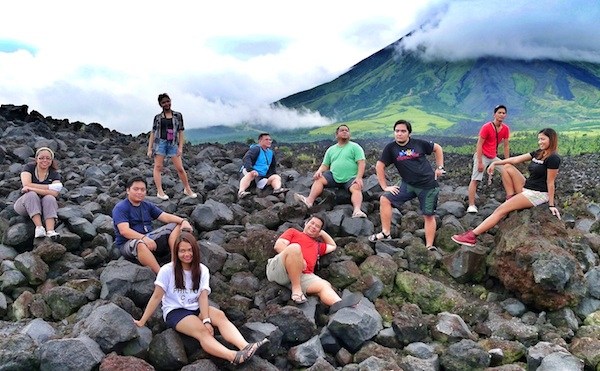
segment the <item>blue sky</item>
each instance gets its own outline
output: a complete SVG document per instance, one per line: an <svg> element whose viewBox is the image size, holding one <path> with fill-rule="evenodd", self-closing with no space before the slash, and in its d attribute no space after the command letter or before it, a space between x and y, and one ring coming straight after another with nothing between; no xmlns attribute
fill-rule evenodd
<svg viewBox="0 0 600 371"><path fill-rule="evenodd" d="M536 1L480 0L356 1L305 1L297 4L271 0L250 2L246 1L193 2L185 0L132 2L111 0L101 2L22 0L4 4L3 12L17 16L6 17L0 24L0 104L26 104L44 115L89 123L94 122L119 131L136 135L150 130L152 118L159 110L156 100L158 93L169 92L173 101L173 109L183 112L187 128L246 122L259 122L282 127L317 126L333 122L319 113L270 108L269 104L281 98L332 80L363 59L401 38L410 31L417 30L403 47L423 51L423 57L456 60L484 55L520 58L546 58L600 62L600 29L598 25L600 3L596 0L542 0Z"/></svg>

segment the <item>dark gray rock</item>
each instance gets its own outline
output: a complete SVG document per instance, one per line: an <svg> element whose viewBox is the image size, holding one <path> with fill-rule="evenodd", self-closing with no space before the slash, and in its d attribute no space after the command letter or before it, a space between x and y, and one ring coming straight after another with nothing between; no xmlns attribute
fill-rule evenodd
<svg viewBox="0 0 600 371"><path fill-rule="evenodd" d="M28 282L33 285L38 285L46 279L49 268L47 264L37 255L31 252L27 252L20 254L14 259L15 267L26 277Z"/></svg>
<svg viewBox="0 0 600 371"><path fill-rule="evenodd" d="M92 311L89 315L81 324L81 328L77 333L85 335L94 340L106 354L119 349L126 343L138 336L138 332L131 316L124 310L112 303L100 306Z"/></svg>
<svg viewBox="0 0 600 371"><path fill-rule="evenodd" d="M521 302L518 300L514 298L509 298L501 302L501 305L503 309L507 311L510 315L517 317L521 317L525 313L527 309L525 305Z"/></svg>
<svg viewBox="0 0 600 371"><path fill-rule="evenodd" d="M330 332L348 349L353 352L359 349L364 342L374 337L383 327L381 315L375 309L373 305L367 299L363 298L356 307L352 307L342 308L331 317L327 326Z"/></svg>
<svg viewBox="0 0 600 371"><path fill-rule="evenodd" d="M323 358L325 354L320 342L318 336L315 336L303 343L293 347L291 347L288 353L288 359L297 367L308 367L312 365L316 362L318 358Z"/></svg>
<svg viewBox="0 0 600 371"><path fill-rule="evenodd" d="M47 322L40 318L36 318L27 325L20 330L21 333L30 336L35 342L38 346L43 343L52 338L56 335L56 330Z"/></svg>
<svg viewBox="0 0 600 371"><path fill-rule="evenodd" d="M445 353L441 357L441 364L446 370L451 371L476 370L486 368L490 363L490 355L480 346L472 340L461 340L460 342L450 345Z"/></svg>
<svg viewBox="0 0 600 371"><path fill-rule="evenodd" d="M95 226L88 220L84 218L78 217L71 217L67 222L69 225L69 229L74 233L78 235L84 241L88 241L93 239L97 234Z"/></svg>
<svg viewBox="0 0 600 371"><path fill-rule="evenodd" d="M153 366L158 369L170 370L179 369L188 364L188 360L183 343L179 334L174 329L167 329L167 330L157 335L153 338L148 351L148 359Z"/></svg>
<svg viewBox="0 0 600 371"><path fill-rule="evenodd" d="M476 340L477 338L471 331L467 325L462 319L461 317L455 314L446 312L442 312L437 315L437 321L431 331L434 339L441 342L454 342L466 339Z"/></svg>
<svg viewBox="0 0 600 371"><path fill-rule="evenodd" d="M25 334L9 334L11 335L0 336L0 368L7 370L31 370L38 369L40 363L37 344L35 342L31 337Z"/></svg>
<svg viewBox="0 0 600 371"><path fill-rule="evenodd" d="M40 347L40 370L46 371L63 370L67 371L92 370L100 364L104 354L98 345L88 337L83 336L77 338L50 340L44 343Z"/></svg>
<svg viewBox="0 0 600 371"><path fill-rule="evenodd" d="M284 307L278 308L268 314L266 321L278 327L283 334L283 342L285 343L296 344L303 343L315 335L316 331L315 325L311 320L307 318L301 310L295 307L285 306Z"/></svg>
<svg viewBox="0 0 600 371"><path fill-rule="evenodd" d="M59 286L51 289L42 295L44 300L48 305L55 320L60 320L64 319L76 311L82 306L87 303L87 296L82 292L66 286Z"/></svg>
<svg viewBox="0 0 600 371"><path fill-rule="evenodd" d="M529 348L527 352L527 365L529 370L536 370L540 366L543 359L549 355L554 353L558 353L569 354L569 352L564 348L558 345L553 344L548 342L540 342L535 345Z"/></svg>
<svg viewBox="0 0 600 371"><path fill-rule="evenodd" d="M100 276L100 280L102 284L102 288L100 296L101 299L110 299L117 295L128 297L141 307L145 306L154 289L154 282L155 276L149 268L143 267L125 260L119 260L115 261L111 261L102 272Z"/></svg>
<svg viewBox="0 0 600 371"><path fill-rule="evenodd" d="M557 352L547 355L542 361L540 365L535 371L549 371L564 370L575 371L584 369L584 365L583 361L572 355L568 353Z"/></svg>

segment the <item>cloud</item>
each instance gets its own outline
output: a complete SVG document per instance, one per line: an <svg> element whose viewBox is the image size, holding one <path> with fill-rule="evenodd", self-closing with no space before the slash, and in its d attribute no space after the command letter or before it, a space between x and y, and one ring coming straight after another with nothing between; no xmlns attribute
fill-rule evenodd
<svg viewBox="0 0 600 371"><path fill-rule="evenodd" d="M37 49L32 46L17 40L5 39L0 38L0 53L13 53L22 50L26 51L34 55Z"/></svg>
<svg viewBox="0 0 600 371"><path fill-rule="evenodd" d="M125 133L137 134L148 131L152 118L159 110L156 100L158 93L167 92L173 97L174 108L184 113L187 128L215 125L233 125L250 122L267 123L275 127L315 126L328 124L332 121L317 114L271 106L272 102L332 80L348 70L352 65L393 42L404 33L415 10L428 2L423 0L396 7L403 11L392 15L387 0L373 0L368 7L345 3L308 0L291 8L275 0L252 2L225 0L217 2L162 1L150 0L140 3L111 0L90 4L65 0L46 1L23 0L12 2L3 8L7 14L28 14L26 28L19 17L6 17L0 24L0 40L10 40L0 50L0 102L4 104L25 104L44 115L89 123L94 122Z"/></svg>
<svg viewBox="0 0 600 371"><path fill-rule="evenodd" d="M600 63L600 9L600 3L596 0L573 0L569 1L553 0L527 1L484 0L466 0L452 1L446 0L432 3L417 16L414 25L414 33L409 37L405 38L399 47L403 50L416 51L426 59L439 59L452 61L477 58L483 56L530 60L535 59L548 59L564 61L583 61Z"/></svg>

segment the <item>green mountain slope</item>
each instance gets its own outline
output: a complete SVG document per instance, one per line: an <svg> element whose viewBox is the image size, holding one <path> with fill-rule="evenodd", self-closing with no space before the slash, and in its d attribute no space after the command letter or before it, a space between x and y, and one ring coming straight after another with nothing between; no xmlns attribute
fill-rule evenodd
<svg viewBox="0 0 600 371"><path fill-rule="evenodd" d="M528 61L493 58L483 58L461 62L425 61L410 52L397 53L397 47L401 40L381 50L353 66L350 70L332 81L282 99L275 103L292 108L304 107L336 120L336 124L314 129L296 130L292 133L281 131L277 136L283 141L294 141L331 138L335 127L342 123L350 125L354 138L390 137L392 123L401 118L412 121L415 133L442 136L475 136L482 123L491 118L494 105L505 104L508 108L508 121L513 131L532 130L550 126L562 132L600 134L600 64L586 63L571 63L547 60Z"/></svg>
<svg viewBox="0 0 600 371"><path fill-rule="evenodd" d="M481 122L491 117L492 107L501 103L509 107L509 122L516 131L552 126L560 130L600 130L600 65L589 63L569 63L545 60L537 61L525 61L491 58L460 62L425 62L411 53L395 54L393 45L356 64L351 70L333 81L282 99L278 103L288 107L304 107L318 111L323 115L336 118L338 123L345 122L357 127L366 135L379 132L383 126L387 128L398 118L408 119L415 124L415 132L447 134L476 134ZM331 128L320 128L310 131L316 135L324 131L331 133Z"/></svg>

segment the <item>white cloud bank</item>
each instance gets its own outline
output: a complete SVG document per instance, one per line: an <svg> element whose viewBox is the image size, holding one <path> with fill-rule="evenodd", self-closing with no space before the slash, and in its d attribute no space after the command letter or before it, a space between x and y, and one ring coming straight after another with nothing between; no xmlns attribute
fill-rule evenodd
<svg viewBox="0 0 600 371"><path fill-rule="evenodd" d="M192 2L187 0L134 2L107 0L98 3L64 0L19 0L2 6L6 15L0 23L0 104L25 104L45 115L88 123L95 122L125 133L137 134L149 131L153 116L160 110L155 98L162 92L170 93L174 109L183 113L187 128L255 122L280 127L318 126L331 122L318 114L271 107L269 103L329 81L346 72L348 68L415 29L413 36L405 39L404 48L421 51L424 57L454 60L484 56L515 58L545 58L599 62L600 28L600 3L596 0L546 0L532 1L468 0L440 1L430 0L393 2L378 0L368 2L308 0L294 3L271 0L247 1Z"/></svg>
<svg viewBox="0 0 600 371"><path fill-rule="evenodd" d="M192 2L188 0L131 2L111 0L95 3L64 0L48 1L21 0L4 6L2 11L12 15L0 22L0 104L25 104L43 114L72 121L95 122L122 132L136 134L149 131L153 116L160 110L155 98L162 92L170 93L174 109L183 112L187 128L217 125L232 125L242 122L259 122L281 127L328 125L330 120L317 114L270 107L271 102L334 79L355 63L398 39L404 32L416 10L427 2L394 6L402 14L394 14L388 1L374 0L370 4L336 1L326 2L311 0L295 3L267 0L255 2L226 0L217 2Z"/></svg>
<svg viewBox="0 0 600 371"><path fill-rule="evenodd" d="M536 59L549 59L563 61L582 61L600 63L600 2L596 0L548 0L532 1L500 0L468 0L450 1L435 1L420 12L415 21L416 31L401 44L405 50L418 51L425 59L459 60L470 59L484 56L531 60Z"/></svg>

